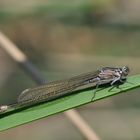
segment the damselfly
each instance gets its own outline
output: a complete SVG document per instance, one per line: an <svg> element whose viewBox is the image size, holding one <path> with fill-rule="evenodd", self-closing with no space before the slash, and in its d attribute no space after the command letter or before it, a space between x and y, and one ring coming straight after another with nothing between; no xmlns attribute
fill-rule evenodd
<svg viewBox="0 0 140 140"><path fill-rule="evenodd" d="M87 88L91 88L92 87L97 88L98 86L108 84L113 85L118 82L123 83L124 83L129 72L129 68L127 66L123 66L125 67L119 68L105 67L101 69L96 71L97 72L92 72L84 74L68 79L59 81L51 82L45 85L40 86L33 88L24 90L19 96L16 103L8 105L4 105L0 106L0 114L21 108L25 107L29 107L29 106L48 101L67 95L69 95L79 90L83 90Z"/></svg>

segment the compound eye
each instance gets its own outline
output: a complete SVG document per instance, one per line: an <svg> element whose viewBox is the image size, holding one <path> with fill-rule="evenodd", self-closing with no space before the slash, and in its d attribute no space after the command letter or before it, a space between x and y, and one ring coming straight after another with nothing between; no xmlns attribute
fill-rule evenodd
<svg viewBox="0 0 140 140"><path fill-rule="evenodd" d="M125 67L122 67L122 72L127 75L129 72L130 71L128 67L127 66L123 66Z"/></svg>

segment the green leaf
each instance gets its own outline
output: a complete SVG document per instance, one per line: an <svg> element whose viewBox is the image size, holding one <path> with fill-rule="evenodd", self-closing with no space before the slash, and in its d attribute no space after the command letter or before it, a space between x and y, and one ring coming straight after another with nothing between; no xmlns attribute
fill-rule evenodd
<svg viewBox="0 0 140 140"><path fill-rule="evenodd" d="M80 91L76 93L69 96L64 96L66 97L61 98L48 102L34 106L24 110L18 110L15 112L10 114L10 113L6 116L0 116L0 131L1 131L17 126L34 121L57 113L73 108L91 102L91 100L94 94L95 89L89 89L91 90L84 91ZM123 93L126 91L136 88L140 87L140 75L138 75L134 76L128 77L128 82L125 83L121 85L119 89L117 88L113 88L110 92L109 89L113 87L111 87L101 88L97 91L93 100L95 101L110 96L112 96L119 93Z"/></svg>

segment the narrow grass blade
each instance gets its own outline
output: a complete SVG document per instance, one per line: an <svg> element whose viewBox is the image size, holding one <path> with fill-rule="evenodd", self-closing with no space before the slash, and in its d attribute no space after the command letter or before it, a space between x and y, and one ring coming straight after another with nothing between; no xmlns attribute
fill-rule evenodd
<svg viewBox="0 0 140 140"><path fill-rule="evenodd" d="M93 96L94 92L95 89L89 89L91 90L84 91L80 91L76 93L69 96L64 97L50 102L37 105L21 111L17 110L16 112L3 116L5 115L2 115L0 117L0 131L1 131L14 127L40 119L57 113L79 106L86 104L90 102ZM134 76L128 77L128 82L127 82L122 85L120 85L120 89L115 88L110 91L109 90L111 87L104 88L96 92L95 96L94 101L111 96L115 95L116 94L123 93L129 90L140 87L140 75L138 75Z"/></svg>

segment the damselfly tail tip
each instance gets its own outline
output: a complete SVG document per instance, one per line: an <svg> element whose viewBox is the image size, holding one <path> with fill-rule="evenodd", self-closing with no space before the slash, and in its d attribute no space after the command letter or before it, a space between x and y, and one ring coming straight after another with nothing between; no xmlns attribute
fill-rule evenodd
<svg viewBox="0 0 140 140"><path fill-rule="evenodd" d="M5 112L8 108L8 106L7 105L3 105L1 106L0 107L0 113Z"/></svg>

